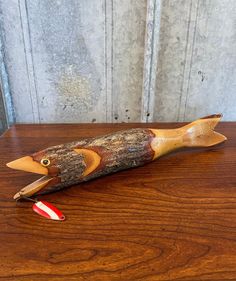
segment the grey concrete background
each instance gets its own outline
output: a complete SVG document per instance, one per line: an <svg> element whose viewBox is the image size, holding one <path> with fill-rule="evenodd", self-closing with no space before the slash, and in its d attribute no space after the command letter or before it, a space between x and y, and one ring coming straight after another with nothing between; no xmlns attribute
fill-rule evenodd
<svg viewBox="0 0 236 281"><path fill-rule="evenodd" d="M220 112L224 114L224 120L236 120L236 0L87 0L0 0L0 15L2 48L1 63L6 72L1 72L2 84L9 86L3 88L8 118L19 123L92 122L120 122L189 121L202 116Z"/></svg>

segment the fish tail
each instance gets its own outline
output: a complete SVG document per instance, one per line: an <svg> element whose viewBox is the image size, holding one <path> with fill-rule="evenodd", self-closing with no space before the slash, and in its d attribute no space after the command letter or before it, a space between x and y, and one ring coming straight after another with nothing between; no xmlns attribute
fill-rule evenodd
<svg viewBox="0 0 236 281"><path fill-rule="evenodd" d="M223 135L214 131L215 126L217 125L220 120L222 116L221 114L217 114L208 116L205 117L197 120L181 128L183 133L183 142L184 146L189 147L207 147L215 145L227 140L227 138Z"/></svg>

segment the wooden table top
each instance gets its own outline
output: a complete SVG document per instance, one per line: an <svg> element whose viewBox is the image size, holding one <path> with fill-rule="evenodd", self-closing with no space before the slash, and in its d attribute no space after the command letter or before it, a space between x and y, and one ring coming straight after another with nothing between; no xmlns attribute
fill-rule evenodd
<svg viewBox="0 0 236 281"><path fill-rule="evenodd" d="M6 167L5 163L49 146L79 139L79 138L99 135L131 127L174 128L178 124L93 124L71 125L17 125L8 130L0 139L1 160L0 203L0 280L92 280L125 280L236 280L236 123L227 123L218 125L218 131L229 137L226 143L208 149L191 149L179 151L163 157L145 166L121 172L68 188L62 191L40 197L60 208L66 216L66 221L62 222L50 221L32 212L32 202L16 202L11 198L21 188L40 176L13 170Z"/></svg>

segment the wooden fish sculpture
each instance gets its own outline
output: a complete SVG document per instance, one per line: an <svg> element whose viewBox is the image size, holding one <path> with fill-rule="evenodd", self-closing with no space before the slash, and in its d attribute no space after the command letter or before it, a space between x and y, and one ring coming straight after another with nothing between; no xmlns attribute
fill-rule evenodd
<svg viewBox="0 0 236 281"><path fill-rule="evenodd" d="M177 149L184 147L206 147L215 145L226 140L226 137L221 134L214 131L215 127L222 117L218 114L203 118L177 129L155 129L139 128L126 130L98 137L84 139L65 144L54 146L10 162L7 166L14 169L26 171L44 175L42 178L28 185L15 194L14 199L19 199L23 197L29 197L35 194L40 194L57 190L102 176L126 169L143 165L150 162L163 155Z"/></svg>

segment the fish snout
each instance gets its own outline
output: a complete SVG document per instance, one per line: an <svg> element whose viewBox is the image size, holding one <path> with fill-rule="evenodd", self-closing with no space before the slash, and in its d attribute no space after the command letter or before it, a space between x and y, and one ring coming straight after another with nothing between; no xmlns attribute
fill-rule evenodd
<svg viewBox="0 0 236 281"><path fill-rule="evenodd" d="M31 156L26 156L21 158L20 158L10 162L6 164L7 166L8 167L16 170L20 170L28 172L36 173L37 174L48 175L48 170L47 168L42 166L41 164L36 161L35 162Z"/></svg>

